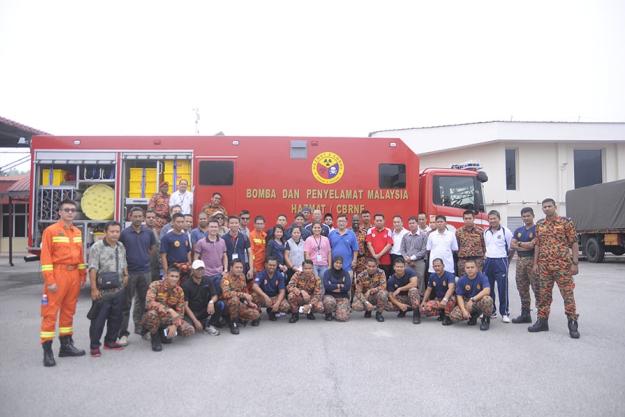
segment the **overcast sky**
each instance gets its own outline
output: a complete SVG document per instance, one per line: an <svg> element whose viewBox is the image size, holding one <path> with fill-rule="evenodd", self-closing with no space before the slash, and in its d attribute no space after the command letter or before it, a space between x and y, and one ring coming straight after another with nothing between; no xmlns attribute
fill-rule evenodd
<svg viewBox="0 0 625 417"><path fill-rule="evenodd" d="M54 134L125 134L186 135L195 133L193 108L200 108L200 134L314 136L366 136L373 130L495 120L625 121L625 1L345 1L124 1L0 0L0 115Z"/></svg>

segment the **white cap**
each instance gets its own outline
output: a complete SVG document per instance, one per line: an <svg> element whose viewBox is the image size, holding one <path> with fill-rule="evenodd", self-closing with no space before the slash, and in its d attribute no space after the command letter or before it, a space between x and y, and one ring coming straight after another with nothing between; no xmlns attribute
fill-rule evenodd
<svg viewBox="0 0 625 417"><path fill-rule="evenodd" d="M198 259L198 260L193 261L192 265L192 269L206 268L205 267L205 263L201 260Z"/></svg>

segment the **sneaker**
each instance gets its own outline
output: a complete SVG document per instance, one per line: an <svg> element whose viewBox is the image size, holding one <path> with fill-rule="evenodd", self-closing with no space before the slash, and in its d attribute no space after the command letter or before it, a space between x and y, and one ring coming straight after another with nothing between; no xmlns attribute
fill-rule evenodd
<svg viewBox="0 0 625 417"><path fill-rule="evenodd" d="M277 314L276 312L276 317L278 318L287 316L286 315L286 313L282 312L278 312Z"/></svg>
<svg viewBox="0 0 625 417"><path fill-rule="evenodd" d="M101 356L101 352L99 348L100 347L95 347L90 349L90 355L93 357L99 357Z"/></svg>
<svg viewBox="0 0 625 417"><path fill-rule="evenodd" d="M491 318L493 319L497 317L497 313L496 311L491 314Z"/></svg>
<svg viewBox="0 0 625 417"><path fill-rule="evenodd" d="M510 323L511 321L508 315L503 315L502 318L502 322L505 323Z"/></svg>
<svg viewBox="0 0 625 417"><path fill-rule="evenodd" d="M104 345L104 349L109 350L121 350L125 347L119 343L115 342L105 342Z"/></svg>
<svg viewBox="0 0 625 417"><path fill-rule="evenodd" d="M129 342L128 341L128 336L124 335L119 338L118 339L116 343L121 346L123 347L127 346Z"/></svg>
<svg viewBox="0 0 625 417"><path fill-rule="evenodd" d="M205 333L211 336L216 336L220 335L220 332L214 326L210 325L204 329L204 331Z"/></svg>

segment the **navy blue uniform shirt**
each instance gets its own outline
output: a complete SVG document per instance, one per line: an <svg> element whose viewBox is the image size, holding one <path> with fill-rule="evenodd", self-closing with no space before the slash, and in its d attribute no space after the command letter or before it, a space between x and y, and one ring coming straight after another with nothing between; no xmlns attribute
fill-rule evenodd
<svg viewBox="0 0 625 417"><path fill-rule="evenodd" d="M271 278L268 273L266 270L265 270L256 275L255 282L261 289L264 293L270 297L277 296L280 290L284 290L286 281L284 276L281 271L276 270Z"/></svg>
<svg viewBox="0 0 625 417"><path fill-rule="evenodd" d="M487 276L481 272L478 272L477 276L473 279L469 279L467 275L465 275L458 280L456 287L456 293L458 296L462 296L466 298L474 297L479 293L485 288L490 288L489 282Z"/></svg>
<svg viewBox="0 0 625 417"><path fill-rule="evenodd" d="M160 253L167 253L167 262L171 265L174 263L186 263L188 259L187 255L191 250L188 234L184 233L178 234L172 231L162 237L161 242Z"/></svg>
<svg viewBox="0 0 625 417"><path fill-rule="evenodd" d="M455 275L452 273L445 270L443 276L438 276L435 272L430 274L428 282L428 287L433 288L434 297L438 299L442 299L445 295L448 290L450 284L455 284Z"/></svg>
<svg viewBox="0 0 625 417"><path fill-rule="evenodd" d="M516 229L512 237L519 242L529 242L533 240L536 236L536 225L532 225L528 230L524 225ZM528 251L517 251L518 256L525 257L534 257L534 249Z"/></svg>
<svg viewBox="0 0 625 417"><path fill-rule="evenodd" d="M405 268L404 274L400 279L394 272L387 281L387 291L393 292L399 288L404 286L408 284L411 278L416 276L415 271L410 268ZM402 294L406 294L408 292L403 290Z"/></svg>

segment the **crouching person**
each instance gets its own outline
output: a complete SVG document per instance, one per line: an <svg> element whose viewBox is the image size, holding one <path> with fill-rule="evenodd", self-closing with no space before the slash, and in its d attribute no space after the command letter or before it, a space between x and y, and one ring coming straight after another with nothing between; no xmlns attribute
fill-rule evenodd
<svg viewBox="0 0 625 417"><path fill-rule="evenodd" d="M324 310L321 300L321 280L315 274L312 260L305 260L302 264L302 270L295 273L290 280L287 288L288 294L287 298L290 305L292 315L288 323L294 323L298 321L300 308L310 321L315 319L314 313L322 313Z"/></svg>
<svg viewBox="0 0 625 417"><path fill-rule="evenodd" d="M455 295L455 274L444 270L444 261L440 258L435 258L432 263L434 271L429 277L428 284L421 306L422 314L428 317L434 317L438 315L438 319L446 326L452 324L450 315L456 305Z"/></svg>
<svg viewBox="0 0 625 417"><path fill-rule="evenodd" d="M352 282L350 274L343 269L343 257L337 256L333 259L332 268L324 273L323 283L325 291L323 298L323 303L325 314L325 320L328 321L335 319L342 322L349 320L351 310L350 301L350 293Z"/></svg>
<svg viewBox="0 0 625 417"><path fill-rule="evenodd" d="M168 343L179 333L184 336L189 336L195 333L194 327L184 320L185 299L183 289L179 286L180 272L176 267L171 267L163 280L152 282L148 289L146 297L146 310L142 322L142 328L149 332L151 336L152 350L157 352L162 350L161 342Z"/></svg>
<svg viewBox="0 0 625 417"><path fill-rule="evenodd" d="M394 263L394 272L387 281L388 301L386 308L389 311L398 311L397 317L401 318L405 317L407 311L412 310L413 314L412 320L413 324L421 324L420 307L420 300L418 286L418 278L415 272L411 268L406 268L406 264L403 258L397 258Z"/></svg>
<svg viewBox="0 0 625 417"><path fill-rule="evenodd" d="M450 314L451 320L454 322L468 320L468 325L475 325L480 314L482 315L480 329L485 331L489 329L491 316L493 309L493 301L490 295L490 288L488 278L485 274L478 272L477 266L475 260L467 260L465 264L465 275L458 280L456 287L457 305Z"/></svg>
<svg viewBox="0 0 625 417"><path fill-rule="evenodd" d="M385 306L388 301L388 293L386 290L386 277L384 271L378 267L377 261L373 258L366 258L366 270L357 275L356 280L354 299L352 306L353 311L365 311L365 318L370 318L372 310L376 309L376 319L379 323L384 321L383 313Z"/></svg>
<svg viewBox="0 0 625 417"><path fill-rule="evenodd" d="M278 260L270 255L265 262L265 269L257 274L253 286L253 302L260 307L265 307L270 321L277 321L276 312L286 313L291 309L286 299L285 294L286 278L282 272L278 268ZM260 315L256 322L260 321Z"/></svg>
<svg viewBox="0 0 625 417"><path fill-rule="evenodd" d="M225 274L221 282L221 296L227 307L229 326L232 334L239 334L239 323L242 321L250 321L255 322L260 316L259 308L253 301L252 296L247 286L243 263L241 259L236 259L231 262L231 268L229 272Z"/></svg>
<svg viewBox="0 0 625 417"><path fill-rule="evenodd" d="M192 264L192 272L191 279L186 280L181 286L184 292L185 300L185 320L194 327L197 332L204 332L212 336L216 336L221 333L215 327L221 318L225 308L225 303L218 300L220 292L220 286L216 289L212 279L205 275L205 263L201 260L195 260Z"/></svg>

